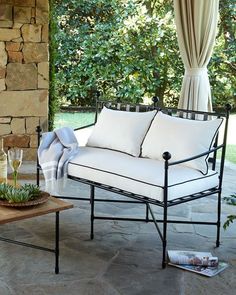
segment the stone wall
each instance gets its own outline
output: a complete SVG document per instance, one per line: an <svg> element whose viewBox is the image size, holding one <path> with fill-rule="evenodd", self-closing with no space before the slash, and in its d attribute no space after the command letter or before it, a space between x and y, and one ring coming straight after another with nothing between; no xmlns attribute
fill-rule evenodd
<svg viewBox="0 0 236 295"><path fill-rule="evenodd" d="M24 160L36 160L36 155L37 139L35 131L36 126L40 124L47 130L48 102L49 72L48 51L48 24L49 20L48 13L49 9L48 4L48 0L0 0L0 136L4 136L4 140L6 149L13 147L21 147L24 151Z"/></svg>

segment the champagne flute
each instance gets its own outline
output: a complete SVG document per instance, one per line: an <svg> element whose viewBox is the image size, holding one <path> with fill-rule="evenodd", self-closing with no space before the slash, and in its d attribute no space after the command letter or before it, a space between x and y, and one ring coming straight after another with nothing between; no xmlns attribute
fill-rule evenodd
<svg viewBox="0 0 236 295"><path fill-rule="evenodd" d="M9 164L13 171L13 175L14 185L16 188L17 182L18 171L22 163L23 154L23 150L18 148L14 148L9 150L8 151L8 158Z"/></svg>

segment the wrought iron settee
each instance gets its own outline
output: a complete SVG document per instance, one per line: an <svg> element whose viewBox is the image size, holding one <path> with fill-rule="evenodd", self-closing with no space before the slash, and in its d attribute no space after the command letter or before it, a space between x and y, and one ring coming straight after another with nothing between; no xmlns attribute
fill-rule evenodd
<svg viewBox="0 0 236 295"><path fill-rule="evenodd" d="M68 178L90 185L90 198L63 196L57 196L64 199L83 200L91 201L91 240L94 236L94 223L95 219L112 220L120 220L146 222L153 222L162 241L162 267L166 267L167 229L168 223L212 225L216 225L216 248L220 243L221 211L221 196L225 157L227 133L230 105L227 105L225 113L212 113L171 108L159 108L155 100L153 105L124 104L112 102L98 101L96 107L95 123L74 130L80 131L95 125L94 129L85 147L81 147L78 154L68 164ZM168 216L168 209L174 206L199 199L213 195L217 198L217 217L215 221L170 220ZM112 202L145 204L145 218L129 218L95 215L95 202ZM103 189L130 198L128 199L103 199L95 197L95 188ZM156 219L152 209L151 204L163 208L163 214L161 219ZM138 136L127 138L136 127L142 125L142 129ZM40 166L37 164L37 184L39 185ZM221 155L216 166L216 158L218 150L221 150ZM41 129L38 125L37 130L39 143L41 135ZM222 131L221 141L219 144L219 127ZM132 145L134 141L138 142L138 147ZM131 145L127 149L126 141ZM200 140L203 146L197 146ZM128 121L126 121L125 113L128 117ZM204 148L204 141L208 144ZM131 115L136 114L141 118ZM111 145L110 138L114 141ZM176 139L176 135L182 138ZM158 227L161 222L162 228ZM119 139L123 132L123 137ZM168 142L166 146L165 138Z"/></svg>

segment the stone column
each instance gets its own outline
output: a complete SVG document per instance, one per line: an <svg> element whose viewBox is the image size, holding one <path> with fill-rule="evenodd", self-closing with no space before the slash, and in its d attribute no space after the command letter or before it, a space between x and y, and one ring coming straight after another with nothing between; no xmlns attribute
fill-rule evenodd
<svg viewBox="0 0 236 295"><path fill-rule="evenodd" d="M48 43L48 33L49 11L48 0L0 0L0 136L4 136L6 149L13 147L21 147L24 151L24 160L35 160L37 144L35 128L39 124L47 130L48 106L49 70Z"/></svg>

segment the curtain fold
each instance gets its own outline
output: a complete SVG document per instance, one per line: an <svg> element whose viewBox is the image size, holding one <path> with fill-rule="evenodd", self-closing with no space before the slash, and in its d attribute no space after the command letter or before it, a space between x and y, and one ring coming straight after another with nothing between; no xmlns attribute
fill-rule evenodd
<svg viewBox="0 0 236 295"><path fill-rule="evenodd" d="M175 21L177 30L178 42L181 56L185 67L185 71L180 95L178 107L191 110L212 111L211 92L207 70L207 66L211 57L216 35L219 4L219 0L174 0Z"/></svg>

